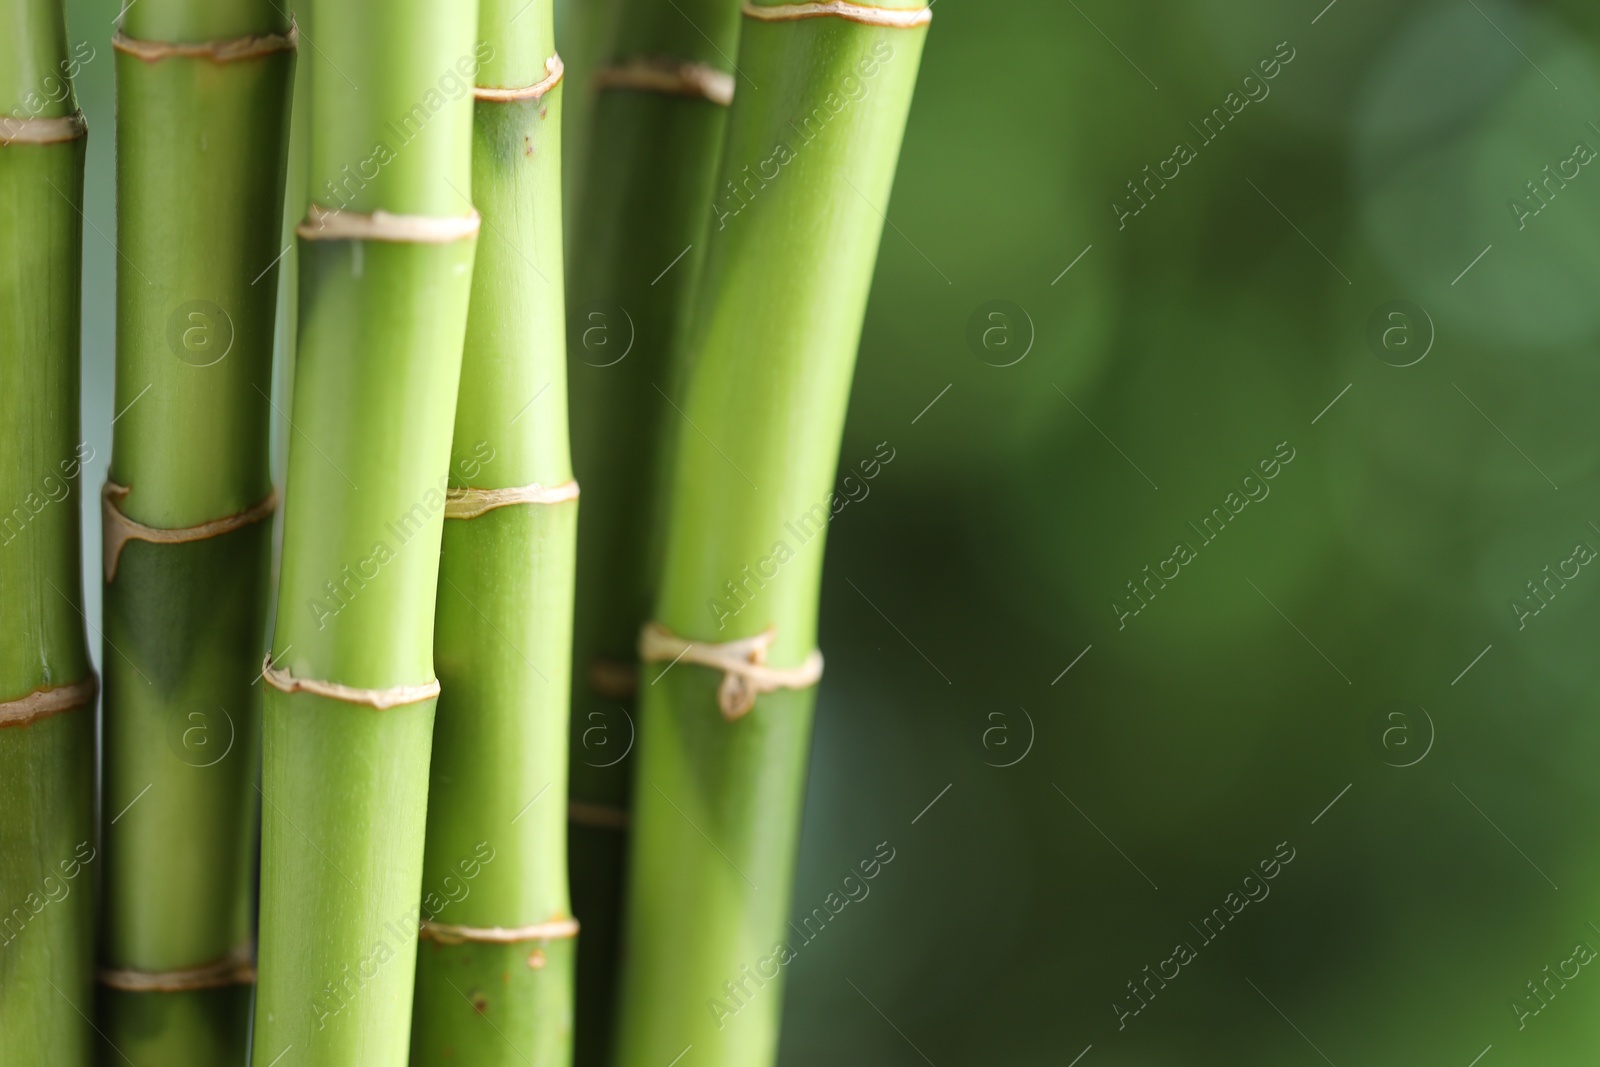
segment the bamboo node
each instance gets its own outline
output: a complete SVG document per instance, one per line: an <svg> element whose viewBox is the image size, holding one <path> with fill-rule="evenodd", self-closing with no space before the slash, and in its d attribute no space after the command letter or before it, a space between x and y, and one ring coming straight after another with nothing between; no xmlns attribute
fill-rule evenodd
<svg viewBox="0 0 1600 1067"><path fill-rule="evenodd" d="M181 992L255 983L256 977L252 946L246 945L235 949L222 959L195 967L163 972L153 972L122 968L101 968L97 974L100 984L125 992Z"/></svg>
<svg viewBox="0 0 1600 1067"><path fill-rule="evenodd" d="M421 685L403 685L382 689L364 689L333 682L294 677L288 670L274 667L270 653L263 663L262 676L271 687L287 694L301 692L346 703L360 705L382 710L417 703L437 697L441 691L437 679Z"/></svg>
<svg viewBox="0 0 1600 1067"><path fill-rule="evenodd" d="M296 226L296 234L306 241L355 240L426 244L445 244L476 237L482 222L476 209L463 216L429 216L394 214L381 210L367 214L347 212L313 202L309 205L307 218Z"/></svg>
<svg viewBox="0 0 1600 1067"><path fill-rule="evenodd" d="M421 924L418 937L445 945L458 945L468 943L512 944L521 942L562 940L576 937L579 931L579 923L574 919L566 918L520 927L475 927L434 923L425 919Z"/></svg>
<svg viewBox="0 0 1600 1067"><path fill-rule="evenodd" d="M743 0L743 15L761 21L786 21L822 17L836 17L866 25L904 29L923 27L931 22L931 6L916 9L904 8L884 8L841 0L821 0L814 2L762 5L749 0Z"/></svg>
<svg viewBox="0 0 1600 1067"><path fill-rule="evenodd" d="M568 820L572 823L593 828L620 831L627 831L631 817L627 811L603 805L574 800L568 800Z"/></svg>
<svg viewBox="0 0 1600 1067"><path fill-rule="evenodd" d="M509 102L525 100L538 100L563 81L564 64L559 54L554 54L545 61L547 76L534 84L520 87L502 87L474 86L474 97L478 100L494 102Z"/></svg>
<svg viewBox="0 0 1600 1067"><path fill-rule="evenodd" d="M47 686L36 689L21 698L0 703L0 728L26 726L43 719L78 708L92 705L98 690L98 679L92 672L88 677L78 682L60 686Z"/></svg>
<svg viewBox="0 0 1600 1067"><path fill-rule="evenodd" d="M544 486L537 483L526 486L494 489L470 488L451 488L447 490L445 510L445 519L472 519L498 508L520 504L550 505L575 500L580 496L578 482L570 481L554 486Z"/></svg>
<svg viewBox="0 0 1600 1067"><path fill-rule="evenodd" d="M199 42L175 42L144 40L130 37L118 29L112 39L113 49L148 62L156 62L169 58L186 58L207 59L220 64L262 57L286 51L295 52L298 48L298 26L291 18L291 24L286 34L262 34Z"/></svg>
<svg viewBox="0 0 1600 1067"><path fill-rule="evenodd" d="M81 111L75 111L71 115L55 117L20 118L12 116L0 116L0 146L16 144L45 145L70 142L85 137L87 133L87 123Z"/></svg>
<svg viewBox="0 0 1600 1067"><path fill-rule="evenodd" d="M735 80L732 75L705 64L666 57L641 56L601 68L593 74L593 84L597 90L614 89L656 93L702 99L725 107L731 104L735 89Z"/></svg>
<svg viewBox="0 0 1600 1067"><path fill-rule="evenodd" d="M637 696L638 669L633 663L624 663L596 656L589 664L587 678L591 691L598 696L614 700L626 700Z"/></svg>
<svg viewBox="0 0 1600 1067"><path fill-rule="evenodd" d="M121 511L118 502L131 492L131 488L107 480L102 489L103 544L103 567L106 583L111 583L116 577L121 553L129 540L139 540L159 544L180 544L214 538L254 524L272 515L277 505L277 494L274 488L263 500L241 512L186 528L166 529L150 527L129 518Z"/></svg>
<svg viewBox="0 0 1600 1067"><path fill-rule="evenodd" d="M776 668L766 664L766 654L776 636L776 627L770 627L754 636L720 644L693 642L676 635L659 623L652 622L645 625L640 635L639 651L642 662L686 662L723 671L723 679L718 688L718 703L724 717L730 722L741 718L753 708L759 695L783 689L799 690L812 687L820 681L824 657L814 648L800 665L790 668Z"/></svg>

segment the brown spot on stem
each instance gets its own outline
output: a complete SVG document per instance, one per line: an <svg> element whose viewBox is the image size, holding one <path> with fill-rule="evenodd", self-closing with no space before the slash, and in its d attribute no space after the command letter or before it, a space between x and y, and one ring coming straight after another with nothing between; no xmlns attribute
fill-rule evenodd
<svg viewBox="0 0 1600 1067"><path fill-rule="evenodd" d="M479 1015L487 1015L488 999L480 993L474 993L472 1000L473 1007Z"/></svg>
<svg viewBox="0 0 1600 1067"><path fill-rule="evenodd" d="M542 949L536 948L530 954L527 959L527 963L529 967L536 970L544 967L546 963L546 957Z"/></svg>

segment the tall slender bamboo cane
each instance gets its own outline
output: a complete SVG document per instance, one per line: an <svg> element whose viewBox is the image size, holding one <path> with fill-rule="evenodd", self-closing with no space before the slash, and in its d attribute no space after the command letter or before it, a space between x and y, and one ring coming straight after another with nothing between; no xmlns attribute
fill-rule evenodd
<svg viewBox="0 0 1600 1067"><path fill-rule="evenodd" d="M634 642L655 596L656 569L649 554L656 485L666 467L657 457L671 409L658 389L670 388L669 357L692 293L705 247L702 238L734 82L731 64L740 22L738 0L623 0L608 58L597 72L583 191L579 200L569 305L573 365L574 461L587 492L581 526L576 627L571 857L575 906L585 925L579 952L577 1060L592 1066L609 1060L630 773L635 697Z"/></svg>
<svg viewBox="0 0 1600 1067"><path fill-rule="evenodd" d="M574 935L566 877L567 736L577 498L567 439L561 195L562 62L555 54L551 0L482 0L479 32L495 52L477 73L472 196L485 222L477 254L455 426L434 648L442 691L435 726L423 884L424 942L419 949L412 1065L565 1065L571 1061Z"/></svg>
<svg viewBox="0 0 1600 1067"><path fill-rule="evenodd" d="M843 418L866 299L929 12L906 5L870 8L848 3L761 5L746 2L738 65L762 90L739 96L732 111L705 271L688 335L691 368L683 387L658 619L640 639L653 678L643 690L618 1063L624 1067L658 1067L692 1045L695 1063L760 1067L775 1057L783 977L799 937L786 927L819 657L814 648L824 538Z"/></svg>
<svg viewBox="0 0 1600 1067"><path fill-rule="evenodd" d="M432 638L451 436L479 217L463 202L471 188L471 78L488 52L475 46L476 6L420 0L315 0L305 35L318 46L310 109L312 208L300 229L299 333L281 572L272 656L265 671L261 933L253 1062L265 1065L292 1051L292 1063L309 1067L398 1067L406 1061L411 1030L429 758L435 701Z"/></svg>
<svg viewBox="0 0 1600 1067"><path fill-rule="evenodd" d="M0 9L0 171L0 422L6 441L0 453L0 777L0 1036L0 1062L85 1067L92 1061L94 847L94 678L85 643L80 562L78 474L91 453L79 438L79 324L85 128L70 86L76 58L69 54L61 0L2 0Z"/></svg>
<svg viewBox="0 0 1600 1067"><path fill-rule="evenodd" d="M103 831L106 854L101 1027L112 1044L137 1062L244 1063L249 1022L259 688L252 685L261 644L275 494L269 473L268 424L281 217L295 32L270 0L226 0L201 7L181 0L147 0L126 10L116 36L118 237L116 418L110 472L104 492L105 661Z"/></svg>
<svg viewBox="0 0 1600 1067"><path fill-rule="evenodd" d="M570 191L580 188L583 181L582 166L590 159L588 147L591 130L591 113L597 96L592 76L595 69L605 61L613 42L617 20L621 13L622 0L555 0L555 30L561 43L567 85L563 101L563 186L568 191L564 197L564 219L568 225L567 234L569 238L577 232L572 225L576 200Z"/></svg>

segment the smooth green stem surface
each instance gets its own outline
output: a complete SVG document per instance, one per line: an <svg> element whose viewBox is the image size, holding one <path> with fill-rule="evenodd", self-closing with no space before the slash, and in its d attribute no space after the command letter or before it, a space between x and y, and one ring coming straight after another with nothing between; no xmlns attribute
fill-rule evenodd
<svg viewBox="0 0 1600 1067"><path fill-rule="evenodd" d="M564 199L564 217L569 225L567 236L572 237L576 197L572 194L585 183L584 166L589 157L588 147L592 124L592 109L597 96L592 77L597 65L603 62L613 42L617 20L621 13L622 0L556 0L555 27L569 79L563 102L563 181L567 194Z"/></svg>
<svg viewBox="0 0 1600 1067"><path fill-rule="evenodd" d="M109 479L131 490L118 505L133 520L161 529L185 527L243 512L270 494L268 430L279 247L294 52L286 50L226 61L178 54L152 59L116 53L118 238L116 420ZM259 671L271 544L271 521L264 520L219 536L180 545L129 541L106 587L103 828L106 864L102 961L109 968L150 973L198 968L251 950L253 920ZM111 1043L136 1061L242 1065L248 1052L249 990L142 992L107 989L102 996L102 1027ZM287 33L288 18L267 0L198 5L179 0L146 0L129 11L121 29L131 39L162 43Z"/></svg>
<svg viewBox="0 0 1600 1067"><path fill-rule="evenodd" d="M798 666L815 645L818 594L839 440L864 310L925 30L888 29L825 17L776 22L745 20L737 64L762 90L737 96L732 110L703 278L688 332L689 369L683 385L658 620L685 639L720 643L776 629L767 662L779 667ZM681 664L643 690L618 1057L620 1067L657 1067L692 1045L695 1064L761 1067L775 1057L785 969L800 936L787 925L815 689L764 694L750 713L730 723L716 705L717 672Z"/></svg>
<svg viewBox="0 0 1600 1067"><path fill-rule="evenodd" d="M62 0L5 0L0 6L0 115L18 119L69 115L77 108L70 81L77 71L76 56L69 53ZM0 124L0 134L7 128Z"/></svg>
<svg viewBox="0 0 1600 1067"><path fill-rule="evenodd" d="M433 682L432 637L453 420L476 238L429 244L387 239L337 239L309 228L300 239L299 325L278 604L272 649L275 672L371 691ZM434 698L379 709L326 696L271 688L264 707L262 883L259 973L252 1063L302 1067L398 1067L407 1062L414 986ZM319 50L310 103L310 197L332 211L459 219L471 212L471 79L479 62L474 7L409 0L327 0L313 5L307 30Z"/></svg>
<svg viewBox="0 0 1600 1067"><path fill-rule="evenodd" d="M156 3L139 0L137 3L123 5L119 26L126 35L140 40L194 43L270 34L282 34L288 27L294 7L271 0L162 0Z"/></svg>
<svg viewBox="0 0 1600 1067"><path fill-rule="evenodd" d="M519 928L569 920L565 810L571 628L577 501L509 505L445 523L434 646L441 691L435 722L422 902L425 918L447 926ZM455 423L451 475L454 487L487 489L564 485L572 477L567 436L560 168L562 84L537 99L475 103L472 197L485 221L477 251ZM571 1060L573 943L565 937L500 944L423 942L419 949L412 1058L415 1067L453 1065L563 1067ZM482 37L496 52L478 73L479 85L512 89L542 82L554 44L549 0L486 0L480 11Z"/></svg>
<svg viewBox="0 0 1600 1067"><path fill-rule="evenodd" d="M568 307L575 466L585 490L578 565L571 770L573 801L620 812L629 805L635 702L626 685L640 628L649 616L656 589L655 518L673 412L663 391L674 393L671 357L699 270L727 108L702 98L612 88L600 91L590 105L583 187L578 194ZM578 1061L586 1066L607 1063L611 1048L625 834L616 828L574 821L570 850L575 908L585 927L579 950ZM614 37L602 62L613 65L662 56L727 72L739 33L739 0L682 0L677 9L656 0L622 0Z"/></svg>
<svg viewBox="0 0 1600 1067"><path fill-rule="evenodd" d="M92 676L84 634L80 556L81 465L92 455L79 433L79 356L84 138L41 145L5 140L20 127L12 119L60 117L74 112L62 6L48 0L0 2L0 309L0 420L5 439L0 462L0 702L16 701L38 691L83 683ZM68 710L25 724L0 726L0 973L0 1062L84 1067L92 1061L94 885L99 865L94 839L94 722L92 697ZM59 79L64 87L52 101L44 79Z"/></svg>

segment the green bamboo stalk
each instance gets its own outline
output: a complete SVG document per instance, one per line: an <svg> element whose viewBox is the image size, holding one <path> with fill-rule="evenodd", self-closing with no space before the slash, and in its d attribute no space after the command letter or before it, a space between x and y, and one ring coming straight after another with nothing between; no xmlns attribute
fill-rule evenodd
<svg viewBox="0 0 1600 1067"><path fill-rule="evenodd" d="M692 1044L695 1064L762 1067L775 1057L784 972L800 938L787 925L815 688L766 692L740 717L720 672L693 663L706 646L773 633L767 663L792 670L812 661L828 504L862 319L925 30L871 25L798 4L804 17L773 21L781 6L747 7L737 65L762 89L739 95L732 109L705 269L687 337L692 365L676 403L681 409L657 619L669 632L700 645L669 671L661 662L643 691L618 1056L619 1067L660 1067ZM902 1L891 9L856 9L855 19L925 21L927 13Z"/></svg>
<svg viewBox="0 0 1600 1067"><path fill-rule="evenodd" d="M117 37L117 356L112 458L105 495L105 652L103 839L106 853L101 1020L108 1041L136 1062L243 1064L249 1024L259 686L254 686L263 632L274 494L269 471L268 426L282 209L294 43L290 22L270 0L228 0L201 6L182 0L147 0L126 10Z"/></svg>
<svg viewBox="0 0 1600 1067"><path fill-rule="evenodd" d="M432 633L451 438L478 222L466 199L471 187L471 78L487 52L475 45L476 7L419 0L316 0L304 32L318 55L310 104L312 211L300 228L299 330L278 606L264 709L260 966L252 1062L266 1065L289 1053L295 1067L397 1067L406 1062L411 1028L430 749L435 703Z"/></svg>
<svg viewBox="0 0 1600 1067"><path fill-rule="evenodd" d="M574 941L566 873L567 736L577 504L567 438L561 195L562 76L549 0L483 0L479 31L495 55L479 69L473 145L473 200L485 219L475 265L452 453L451 502L445 525L434 649L442 689L435 725L423 883L424 938L419 950L411 1064L564 1067L571 1059Z"/></svg>
<svg viewBox="0 0 1600 1067"><path fill-rule="evenodd" d="M0 978L0 1062L85 1067L92 1062L94 871L94 681L85 641L80 562L79 471L92 453L79 437L79 359L84 129L70 83L77 59L69 52L61 0L2 0L0 9L0 207L0 421L6 440L0 455L0 701Z"/></svg>
<svg viewBox="0 0 1600 1067"><path fill-rule="evenodd" d="M555 0L555 31L562 44L562 57L568 71L563 102L563 187L568 190L579 189L583 180L582 166L589 158L588 142L591 131L591 112L597 95L592 76L596 67L605 61L615 35L615 27L621 11L621 0ZM573 233L575 197L569 193L564 198L564 218L569 238Z"/></svg>
<svg viewBox="0 0 1600 1067"><path fill-rule="evenodd" d="M634 741L635 641L655 596L657 567L650 552L657 485L666 468L659 449L672 411L658 389L671 389L670 357L695 285L705 247L703 236L733 85L731 63L740 25L739 0L622 0L607 58L595 76L584 185L577 206L569 301L574 463L587 492L580 529L575 636L572 778L572 890L585 933L579 947L577 1061L589 1067L610 1062L626 823L633 761L625 758ZM657 73L656 87L640 74Z"/></svg>

